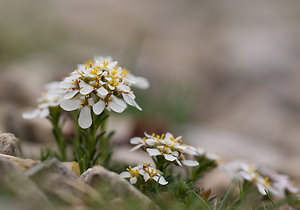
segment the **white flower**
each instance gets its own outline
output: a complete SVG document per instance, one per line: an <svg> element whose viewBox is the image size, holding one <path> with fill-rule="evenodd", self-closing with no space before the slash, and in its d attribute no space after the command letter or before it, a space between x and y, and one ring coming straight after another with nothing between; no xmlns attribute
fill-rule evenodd
<svg viewBox="0 0 300 210"><path fill-rule="evenodd" d="M144 181L146 182L151 180L155 180L157 182L162 185L164 185L168 184L168 183L162 175L160 171L152 167L150 167L150 164L143 164L143 172L142 170Z"/></svg>
<svg viewBox="0 0 300 210"><path fill-rule="evenodd" d="M65 92L61 89L59 87L59 82L52 82L46 85L45 86L45 93L44 91L39 99L38 97L37 103L38 101L38 105L37 109L36 109L31 112L26 112L22 114L23 118L27 119L31 119L37 117L45 118L50 114L49 107L54 107L58 106L62 99Z"/></svg>
<svg viewBox="0 0 300 210"><path fill-rule="evenodd" d="M137 77L130 73L129 72L128 70L124 69L123 70L123 75L127 74L125 75L127 76L123 79L128 82L133 86L141 89L145 89L149 88L150 85L147 79L143 77Z"/></svg>
<svg viewBox="0 0 300 210"><path fill-rule="evenodd" d="M268 177L263 177L256 169L252 167L248 164L242 161L234 161L223 165L223 166L232 178L239 179L248 181L256 185L256 186L258 190L262 195L266 195L266 192L270 192L272 189L271 182L270 182Z"/></svg>
<svg viewBox="0 0 300 210"><path fill-rule="evenodd" d="M135 146L131 149L130 148L130 152L137 150L143 146L147 145L146 144L145 140L147 139L145 138L135 137L131 139L130 138L130 143L134 145L137 145Z"/></svg>
<svg viewBox="0 0 300 210"><path fill-rule="evenodd" d="M161 143L162 139L154 136L151 136L146 133L145 134L146 137L141 138L139 137L132 137L134 138L130 139L130 143L134 145L137 145L133 147L130 151L131 152L139 149L144 146L145 147L151 147L155 145L156 144L157 144Z"/></svg>
<svg viewBox="0 0 300 210"><path fill-rule="evenodd" d="M168 183L162 175L162 173L158 170L152 167L149 166L151 165L146 163L142 165L139 165L133 168L130 166L126 169L127 171L121 173L120 176L123 178L129 178L131 184L136 184L139 179L139 177L143 177L144 182L149 182L153 180L157 182L162 185L164 185L168 184Z"/></svg>
<svg viewBox="0 0 300 210"><path fill-rule="evenodd" d="M197 147L196 150L197 157L198 156L203 156L205 153L205 149L201 147Z"/></svg>
<svg viewBox="0 0 300 210"><path fill-rule="evenodd" d="M188 166L196 166L200 164L196 161L186 159L184 154L192 156L196 155L196 149L193 147L182 143L182 137L180 136L176 138L170 133L168 131L166 134L158 135L153 134L151 135L145 133L145 137L141 138L137 137L132 138L130 141L131 144L136 145L129 151L134 151L140 148L145 149L149 155L154 157L159 156L163 156L166 160L171 162L175 161L178 165L182 166L182 164Z"/></svg>
<svg viewBox="0 0 300 210"><path fill-rule="evenodd" d="M93 108L93 112L97 115L101 114L105 109L119 113L121 113L127 108L127 104L135 107L140 110L142 110L135 100L135 96L130 86L137 83L126 78L131 75L128 71L117 65L119 62L113 61L111 57L103 57L99 56L94 58L94 59L83 64L79 64L77 70L74 71L60 83L60 87L65 91L64 99L73 101L73 103L64 101L61 106L65 111L70 111L78 109L78 98L84 98L93 100L94 103L88 105ZM85 110L86 113L90 112L86 107ZM86 123L85 126L90 125L92 123ZM86 116L90 116L87 113ZM80 105L84 107L83 104Z"/></svg>
<svg viewBox="0 0 300 210"><path fill-rule="evenodd" d="M178 157L178 152L176 151L172 151L170 148L162 146L158 146L157 149L153 148L155 149L147 148L146 150L150 156L162 156L167 160L171 162L176 161L178 165L182 166L181 162L178 160L177 155Z"/></svg>
<svg viewBox="0 0 300 210"><path fill-rule="evenodd" d="M90 127L92 123L91 111L91 107L92 107L94 103L92 98L85 97L81 97L81 98L74 99L64 100L60 103L61 108L62 108L67 111L73 111L79 109L80 109L79 120L78 118L78 123L80 127L85 129Z"/></svg>
<svg viewBox="0 0 300 210"><path fill-rule="evenodd" d="M205 156L207 159L218 162L219 160L220 162L220 158L217 154L213 153L206 153Z"/></svg>
<svg viewBox="0 0 300 210"><path fill-rule="evenodd" d="M127 171L121 173L120 176L123 178L130 178L130 183L132 184L136 184L137 180L140 175L141 172L139 171L143 168L140 166L139 166L132 168L130 165L128 169L127 167Z"/></svg>
<svg viewBox="0 0 300 210"><path fill-rule="evenodd" d="M298 188L294 186L294 185L291 181L289 176L282 174L277 173L276 171L271 169L264 166L261 166L257 169L263 176L268 177L269 177L272 184L270 189L269 190L271 194L277 198L282 198L286 197L286 194L287 192L292 193L297 193L299 192Z"/></svg>

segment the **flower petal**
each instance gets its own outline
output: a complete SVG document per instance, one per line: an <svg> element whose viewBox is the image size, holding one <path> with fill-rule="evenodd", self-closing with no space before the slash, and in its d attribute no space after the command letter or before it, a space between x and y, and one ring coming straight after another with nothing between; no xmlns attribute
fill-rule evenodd
<svg viewBox="0 0 300 210"><path fill-rule="evenodd" d="M125 171L126 172L123 172L119 175L123 178L130 178L130 176L131 176L129 172Z"/></svg>
<svg viewBox="0 0 300 210"><path fill-rule="evenodd" d="M164 154L165 159L172 162L173 161L177 159L177 158L172 155L168 154Z"/></svg>
<svg viewBox="0 0 300 210"><path fill-rule="evenodd" d="M41 118L46 118L50 113L49 109L48 108L44 108L46 109L41 110L40 115Z"/></svg>
<svg viewBox="0 0 300 210"><path fill-rule="evenodd" d="M86 106L81 109L78 121L80 127L84 129L89 128L91 125L92 124L91 111L89 107Z"/></svg>
<svg viewBox="0 0 300 210"><path fill-rule="evenodd" d="M148 80L146 78L142 77L135 77L134 79L135 83L134 86L141 89L145 89L149 88L150 85Z"/></svg>
<svg viewBox="0 0 300 210"><path fill-rule="evenodd" d="M162 175L158 176L156 176L152 178L160 184L163 185L169 184L168 183Z"/></svg>
<svg viewBox="0 0 300 210"><path fill-rule="evenodd" d="M109 107L114 111L118 113L121 113L125 110L126 106L126 105L124 106L123 104L119 103L115 100L109 102Z"/></svg>
<svg viewBox="0 0 300 210"><path fill-rule="evenodd" d="M88 84L87 85L84 81L80 81L79 86L80 84L81 89L80 92L82 95L86 95L90 93L94 90L94 88Z"/></svg>
<svg viewBox="0 0 300 210"><path fill-rule="evenodd" d="M68 111L72 111L77 109L80 108L81 102L80 100L64 100L60 103L60 107L65 110Z"/></svg>
<svg viewBox="0 0 300 210"><path fill-rule="evenodd" d="M265 193L266 188L262 185L260 184L256 184L257 187L259 192L263 195L266 195L266 191Z"/></svg>
<svg viewBox="0 0 300 210"><path fill-rule="evenodd" d="M104 101L100 99L99 100L96 104L93 105L93 110L96 115L97 115L101 114L104 109L105 109L106 105Z"/></svg>
<svg viewBox="0 0 300 210"><path fill-rule="evenodd" d="M38 116L40 112L38 109L36 109L30 112L26 112L22 114L22 117L25 119L32 119Z"/></svg>
<svg viewBox="0 0 300 210"><path fill-rule="evenodd" d="M73 82L68 80L65 80L61 82L60 81L59 86L61 88L71 88L73 86Z"/></svg>
<svg viewBox="0 0 300 210"><path fill-rule="evenodd" d="M154 146L157 141L152 139L147 139L145 140L148 145L150 146Z"/></svg>
<svg viewBox="0 0 300 210"><path fill-rule="evenodd" d="M134 105L132 105L138 109L138 110L142 111L142 109L134 100Z"/></svg>
<svg viewBox="0 0 300 210"><path fill-rule="evenodd" d="M137 181L137 177L132 177L131 179L130 177L130 182L131 184L135 184Z"/></svg>
<svg viewBox="0 0 300 210"><path fill-rule="evenodd" d="M197 166L200 164L196 161L190 160L183 160L183 162L182 162L184 165L194 167L192 166Z"/></svg>
<svg viewBox="0 0 300 210"><path fill-rule="evenodd" d="M148 173L144 173L143 177L144 177L145 182L147 182L148 181L150 177Z"/></svg>
<svg viewBox="0 0 300 210"><path fill-rule="evenodd" d="M144 135L148 138L149 138L153 137L150 135L145 132L144 131Z"/></svg>
<svg viewBox="0 0 300 210"><path fill-rule="evenodd" d="M214 161L218 161L219 160L219 156L213 153L207 153L205 156L206 158Z"/></svg>
<svg viewBox="0 0 300 210"><path fill-rule="evenodd" d="M130 87L124 84L121 83L117 86L118 90L126 92L129 92L130 91Z"/></svg>
<svg viewBox="0 0 300 210"><path fill-rule="evenodd" d="M133 147L133 148L128 151L131 152L132 152L137 150L143 146L143 144L139 144Z"/></svg>
<svg viewBox="0 0 300 210"><path fill-rule="evenodd" d="M150 156L154 156L161 155L161 152L157 149L153 149L147 148L146 150Z"/></svg>
<svg viewBox="0 0 300 210"><path fill-rule="evenodd" d="M142 138L138 137L134 137L130 139L130 144L138 144L143 143L143 142Z"/></svg>
<svg viewBox="0 0 300 210"><path fill-rule="evenodd" d="M179 158L176 158L176 161L179 166L182 166L181 162L177 159Z"/></svg>
<svg viewBox="0 0 300 210"><path fill-rule="evenodd" d="M165 135L165 138L168 139L172 138L174 136L170 133L168 131Z"/></svg>
<svg viewBox="0 0 300 210"><path fill-rule="evenodd" d="M108 85L108 86L110 90L114 90L115 88L115 87L109 84Z"/></svg>
<svg viewBox="0 0 300 210"><path fill-rule="evenodd" d="M63 97L66 99L70 99L74 97L79 91L80 90L73 90L69 92Z"/></svg>
<svg viewBox="0 0 300 210"><path fill-rule="evenodd" d="M127 94L126 93L122 93L123 98L127 104L132 105L133 107L134 103L134 99Z"/></svg>
<svg viewBox="0 0 300 210"><path fill-rule="evenodd" d="M108 92L104 87L100 87L102 88L97 89L98 94L102 96L106 96L108 93Z"/></svg>
<svg viewBox="0 0 300 210"><path fill-rule="evenodd" d="M117 61L111 61L113 62L109 62L109 64L107 66L108 69L111 69L115 67L118 63Z"/></svg>

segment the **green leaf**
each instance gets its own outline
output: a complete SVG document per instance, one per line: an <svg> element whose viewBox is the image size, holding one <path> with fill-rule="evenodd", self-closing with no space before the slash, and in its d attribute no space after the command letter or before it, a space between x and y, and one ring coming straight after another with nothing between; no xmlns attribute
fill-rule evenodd
<svg viewBox="0 0 300 210"><path fill-rule="evenodd" d="M265 190L267 196L272 204L273 207L275 207L275 204L271 196L267 190Z"/></svg>
<svg viewBox="0 0 300 210"><path fill-rule="evenodd" d="M229 199L229 196L232 190L232 186L230 186L227 191L225 195L222 200L222 201L218 209L218 210L225 209L225 206Z"/></svg>
<svg viewBox="0 0 300 210"><path fill-rule="evenodd" d="M107 132L104 131L100 133L96 138L95 144L97 145L97 144L100 140L105 134Z"/></svg>
<svg viewBox="0 0 300 210"><path fill-rule="evenodd" d="M195 192L193 190L193 194L199 199L200 203L203 208L201 208L201 209L205 208L203 209L210 209L208 203Z"/></svg>

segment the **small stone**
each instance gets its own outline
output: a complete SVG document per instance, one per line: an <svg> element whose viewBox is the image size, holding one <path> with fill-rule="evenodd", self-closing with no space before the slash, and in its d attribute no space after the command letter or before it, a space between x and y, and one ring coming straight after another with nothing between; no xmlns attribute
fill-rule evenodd
<svg viewBox="0 0 300 210"><path fill-rule="evenodd" d="M147 205L151 204L151 200L143 194L126 180L120 177L117 173L109 171L101 166L93 166L95 167L89 169L81 175L80 179L86 183L97 189L99 187L108 185L109 188L116 198L123 198L132 197L137 199L143 204Z"/></svg>
<svg viewBox="0 0 300 210"><path fill-rule="evenodd" d="M36 160L28 159L24 159L8 155L2 154L0 154L0 159L4 159L8 160L12 163L16 165L17 167L23 171L25 171L40 163L40 161Z"/></svg>
<svg viewBox="0 0 300 210"><path fill-rule="evenodd" d="M15 134L7 133L1 133L0 136L0 153L10 155L17 156L15 155L20 154L20 145L19 140L13 135Z"/></svg>
<svg viewBox="0 0 300 210"><path fill-rule="evenodd" d="M25 172L25 174L29 177L39 186L42 191L52 199L57 200L63 203L66 203L73 206L83 205L89 202L100 198L100 194L95 190L91 187L80 180L77 175L73 172L66 166L62 163L55 159L51 159L43 162L37 165Z"/></svg>
<svg viewBox="0 0 300 210"><path fill-rule="evenodd" d="M8 159L0 158L0 187L1 185L0 194L8 195L8 193L14 197L6 196L0 198L5 198L3 203L1 200L1 209L22 209L26 210L37 209L52 209L49 207L53 207L47 198L33 182L25 176L19 168ZM23 208L17 208L21 206ZM3 207L6 206L7 208Z"/></svg>

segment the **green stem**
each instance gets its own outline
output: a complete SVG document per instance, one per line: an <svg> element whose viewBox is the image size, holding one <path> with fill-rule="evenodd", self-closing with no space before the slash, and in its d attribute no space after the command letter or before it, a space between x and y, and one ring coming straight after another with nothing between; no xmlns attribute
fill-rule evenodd
<svg viewBox="0 0 300 210"><path fill-rule="evenodd" d="M50 109L50 114L49 119L51 122L52 123L54 136L59 150L59 157L61 161L65 161L67 160L66 153L66 141L64 140L62 131L60 125L59 126L60 111L58 108L54 107Z"/></svg>
<svg viewBox="0 0 300 210"><path fill-rule="evenodd" d="M102 114L98 115L92 114L92 125L87 129L82 129L78 124L78 112L73 112L72 114L75 131L76 139L73 145L73 153L75 158L79 163L80 167L80 171L83 172L87 169L94 166L96 164L98 164L98 160L101 160L102 163L107 165L110 154L108 150L108 142L111 135L104 135L105 130L106 126L106 120L108 116L107 110L102 113ZM100 140L100 149L97 150L97 145ZM97 135L99 128L101 129L101 134Z"/></svg>

